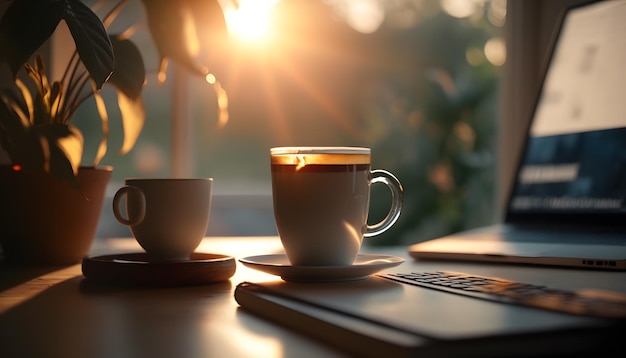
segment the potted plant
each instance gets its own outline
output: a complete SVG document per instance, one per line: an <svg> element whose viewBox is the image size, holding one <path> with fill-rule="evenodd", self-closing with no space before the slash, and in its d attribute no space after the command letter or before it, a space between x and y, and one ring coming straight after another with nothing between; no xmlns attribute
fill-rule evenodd
<svg viewBox="0 0 626 358"><path fill-rule="evenodd" d="M108 117L105 103L98 91L105 85L112 85L117 91L119 108L123 122L124 140L120 151L123 155L131 150L139 136L145 122L145 111L141 92L146 79L146 73L140 51L130 40L120 35L107 33L107 27L130 0L114 0L107 10L103 10L108 1L101 0L92 9L80 0L12 0L0 20L0 66L6 64L14 77L12 86L0 90L0 143L12 163L0 167L0 241L6 260L33 263L76 263L86 255L92 244L101 210L105 188L110 178L112 168L98 166L107 151L108 134ZM195 64L194 53L186 48L190 36L195 36L199 33L186 31L195 20L210 21L214 32L226 33L223 13L217 0L143 0L150 32L161 57L160 79L165 72L167 60L172 59L196 74L207 75L206 67ZM62 19L72 35L76 51L68 62L61 78L49 79L47 71L47 62L38 52L55 31ZM103 135L92 165L82 166L84 142L82 132L71 123L78 107L89 99L95 100L98 113L93 116L101 122ZM107 13L99 16L95 7Z"/></svg>

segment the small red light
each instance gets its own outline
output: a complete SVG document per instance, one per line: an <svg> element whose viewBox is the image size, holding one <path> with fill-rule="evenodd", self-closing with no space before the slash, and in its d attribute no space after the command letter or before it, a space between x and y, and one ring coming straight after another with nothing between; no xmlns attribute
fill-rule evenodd
<svg viewBox="0 0 626 358"><path fill-rule="evenodd" d="M15 171L21 171L22 169L22 167L20 165L16 164L12 166L12 169Z"/></svg>

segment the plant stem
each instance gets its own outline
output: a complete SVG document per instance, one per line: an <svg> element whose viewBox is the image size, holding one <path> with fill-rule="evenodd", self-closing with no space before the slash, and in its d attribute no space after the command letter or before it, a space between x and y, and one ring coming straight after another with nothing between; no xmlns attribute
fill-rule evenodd
<svg viewBox="0 0 626 358"><path fill-rule="evenodd" d="M80 106L83 103L89 98L94 95L93 91L91 89L84 97L80 98L79 97L82 90L86 85L90 78L88 73L85 71L74 81L73 87L75 88L71 101L68 102L72 104L72 106L67 108L67 122L70 122L72 118L76 111Z"/></svg>
<svg viewBox="0 0 626 358"><path fill-rule="evenodd" d="M119 2L115 4L113 8L103 17L103 23L107 29L126 5L128 2L128 0L120 0Z"/></svg>

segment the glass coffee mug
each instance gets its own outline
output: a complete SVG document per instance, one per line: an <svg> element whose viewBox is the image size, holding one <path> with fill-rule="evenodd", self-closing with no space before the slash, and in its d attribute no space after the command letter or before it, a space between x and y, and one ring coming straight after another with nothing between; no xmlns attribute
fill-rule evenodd
<svg viewBox="0 0 626 358"><path fill-rule="evenodd" d="M393 225L401 214L403 189L397 178L386 170L371 170L371 149L358 147L277 147L270 149L273 203L275 221L280 238L290 263L295 266L343 266L352 265L358 254L364 238L381 234ZM380 222L370 226L367 222L370 200L370 185L377 183L384 183L389 187L392 198L391 208L385 218Z"/></svg>

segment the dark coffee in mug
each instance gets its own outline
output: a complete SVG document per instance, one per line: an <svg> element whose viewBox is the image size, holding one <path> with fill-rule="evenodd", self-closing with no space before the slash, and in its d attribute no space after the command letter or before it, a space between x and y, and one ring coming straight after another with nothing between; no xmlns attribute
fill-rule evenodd
<svg viewBox="0 0 626 358"><path fill-rule="evenodd" d="M369 148L323 147L310 148L306 147L291 147L287 148L273 148L271 154L271 167L274 213L278 232L290 262L294 265L305 266L330 266L351 265L360 250L363 238L369 231L367 223L372 173L370 166L371 155Z"/></svg>

